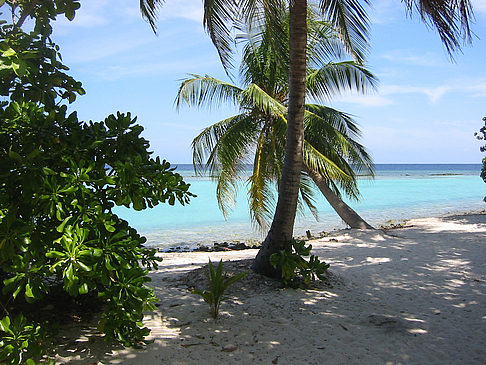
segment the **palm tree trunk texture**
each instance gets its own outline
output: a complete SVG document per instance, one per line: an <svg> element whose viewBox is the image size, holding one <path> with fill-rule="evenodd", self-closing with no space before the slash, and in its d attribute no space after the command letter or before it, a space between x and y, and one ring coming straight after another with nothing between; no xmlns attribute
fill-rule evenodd
<svg viewBox="0 0 486 365"><path fill-rule="evenodd" d="M288 118L285 155L275 215L270 229L254 261L252 268L255 272L272 277L280 277L280 268L274 269L270 263L270 255L283 249L288 241L292 239L296 212L300 180L300 173L303 162L304 123L305 101L306 55L307 31L306 15L307 11L307 0L290 0L290 60Z"/></svg>
<svg viewBox="0 0 486 365"><path fill-rule="evenodd" d="M330 189L327 183L324 179L320 173L310 168L304 163L303 170L310 176L321 192L336 212L341 218L350 228L359 229L375 229L371 225L367 223L364 219L349 206L337 195Z"/></svg>

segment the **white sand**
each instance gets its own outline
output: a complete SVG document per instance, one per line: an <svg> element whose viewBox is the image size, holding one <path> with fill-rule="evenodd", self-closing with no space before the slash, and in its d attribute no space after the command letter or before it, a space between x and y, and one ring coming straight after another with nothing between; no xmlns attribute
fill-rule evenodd
<svg viewBox="0 0 486 365"><path fill-rule="evenodd" d="M215 321L209 316L207 304L176 280L194 268L207 263L208 256L214 261L253 258L257 251L253 250L212 253L179 253L163 254L164 260L159 271L152 274L153 283L161 304L157 312L147 316L147 325L152 328L151 337L155 342L142 350L116 348L108 349L100 339L86 333L59 349L58 361L80 364L367 364L486 364L486 214L416 219L407 222L407 228L388 231L340 231L331 236L311 242L315 254L331 264L331 271L342 279L343 284L329 289L312 290L274 289L235 297L222 304L220 317Z"/></svg>

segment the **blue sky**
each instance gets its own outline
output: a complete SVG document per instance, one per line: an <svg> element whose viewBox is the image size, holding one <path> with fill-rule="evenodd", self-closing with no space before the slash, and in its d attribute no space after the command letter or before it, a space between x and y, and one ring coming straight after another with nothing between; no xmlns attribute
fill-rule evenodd
<svg viewBox="0 0 486 365"><path fill-rule="evenodd" d="M87 94L79 98L72 107L83 120L99 120L116 111L131 112L145 128L144 136L149 139L156 154L174 163L191 163L190 143L202 128L231 114L227 108L215 108L209 111L184 108L177 112L173 103L180 80L188 73L208 74L220 78L225 78L218 56L202 28L202 2L195 0L167 0L158 23L158 37L153 34L149 25L140 17L137 0L82 0L82 6L73 23L61 18L54 27L54 39L61 47L64 63L71 68L70 73L83 83ZM355 116L363 132L363 143L370 151L376 163L480 163L479 142L472 136L482 125L482 117L486 115L486 0L475 0L474 43L455 56L455 63L451 61L435 31L423 25L417 18L408 19L399 0L373 0L374 9L370 13L373 23L371 31L371 52L368 58L368 67L380 80L378 91L367 95L342 95L333 100L330 105Z"/></svg>

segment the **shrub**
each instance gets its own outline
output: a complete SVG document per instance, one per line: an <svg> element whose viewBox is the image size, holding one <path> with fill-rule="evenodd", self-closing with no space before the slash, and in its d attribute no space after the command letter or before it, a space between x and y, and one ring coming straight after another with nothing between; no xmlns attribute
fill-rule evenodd
<svg viewBox="0 0 486 365"><path fill-rule="evenodd" d="M270 260L271 265L275 268L280 268L283 284L287 287L298 288L302 282L305 286L309 285L311 281L317 279L324 280L326 279L324 275L329 267L329 264L320 261L316 255L310 255L312 245L305 246L305 241L291 240L286 245L285 249L271 255ZM307 261L303 256L310 256L309 261Z"/></svg>
<svg viewBox="0 0 486 365"><path fill-rule="evenodd" d="M139 210L162 203L189 203L189 187L166 161L151 157L148 141L141 137L143 129L129 113L115 113L99 122L80 122L75 112L67 113L66 102L72 102L84 92L80 83L65 73L68 68L61 63L58 47L50 41L50 21L60 13L71 19L79 5L77 0L49 1L39 2L0 2L2 6L10 6L15 19L25 19L28 14L35 19L34 31L25 34L18 23L0 22L0 93L4 100L0 104L0 275L6 318L11 318L6 308L12 307L18 313L23 302L32 303L46 296L54 286L61 285L70 296L96 294L105 300L107 306L98 327L110 338L115 338L126 345L139 343L149 331L142 324L143 311L153 309L156 300L153 290L146 286L148 269L156 268L159 261L154 250L143 247L145 239L113 212L113 206L121 205ZM27 321L19 319L15 326L31 332ZM6 341L6 331L0 332L0 341Z"/></svg>
<svg viewBox="0 0 486 365"><path fill-rule="evenodd" d="M481 128L479 132L477 132L474 134L478 140L485 140L486 142L486 117L483 117L483 121L485 125ZM480 176L483 180L485 183L486 181L486 158L485 156L482 160L482 168ZM486 145L480 147L480 151L482 152L486 152ZM486 196L483 200L486 202Z"/></svg>
<svg viewBox="0 0 486 365"><path fill-rule="evenodd" d="M40 325L28 323L27 319L21 313L12 321L8 315L0 320L0 331L1 335L0 346L0 360L1 364L16 365L23 363L31 364L35 365L35 361L39 359L43 352L43 346L46 336Z"/></svg>

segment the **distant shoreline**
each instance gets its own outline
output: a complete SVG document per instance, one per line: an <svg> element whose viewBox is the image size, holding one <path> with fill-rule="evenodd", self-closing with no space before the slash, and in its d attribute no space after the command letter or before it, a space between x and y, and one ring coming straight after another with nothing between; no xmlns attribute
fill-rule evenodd
<svg viewBox="0 0 486 365"><path fill-rule="evenodd" d="M245 240L230 240L219 242L214 242L211 244L199 244L195 247L191 247L184 244L175 244L165 248L155 247L158 252L165 253L201 252L213 252L236 251L251 249L259 249L263 240ZM410 220L417 219L440 218L446 218L476 215L486 215L486 209L480 209L480 210L452 212L435 216L423 217L418 217L403 219L391 219L376 226L375 229L385 231L395 229L399 229L405 227ZM320 232L316 235L306 236L295 236L296 239L308 241L319 239L336 234L338 232L351 230L348 228L340 229L338 228L327 232Z"/></svg>

